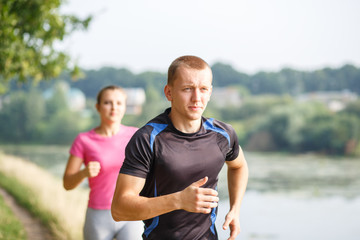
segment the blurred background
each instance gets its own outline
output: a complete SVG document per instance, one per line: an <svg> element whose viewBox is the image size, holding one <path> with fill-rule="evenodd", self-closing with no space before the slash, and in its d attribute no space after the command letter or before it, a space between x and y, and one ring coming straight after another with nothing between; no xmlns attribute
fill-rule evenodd
<svg viewBox="0 0 360 240"><path fill-rule="evenodd" d="M262 0L224 1L186 0L179 2L160 0L151 1L79 0L32 3L21 3L17 1L1 1L0 48L0 142L1 160L6 161L8 156L13 155L36 164L60 180L64 170L70 146L76 135L97 125L99 121L94 106L97 92L104 86L112 84L124 87L128 93L127 114L121 123L140 127L170 105L163 94L168 66L176 57L189 54L200 56L211 65L214 77L212 98L204 115L233 124L249 165L250 177L240 216L242 231L237 239L252 240L342 239L357 240L360 235L359 221L360 211L360 33L360 2L355 0L323 0L309 1ZM225 167L220 176L220 191L221 201L217 222L220 240L229 234L220 228L228 208ZM0 175L9 173L0 170Z"/></svg>

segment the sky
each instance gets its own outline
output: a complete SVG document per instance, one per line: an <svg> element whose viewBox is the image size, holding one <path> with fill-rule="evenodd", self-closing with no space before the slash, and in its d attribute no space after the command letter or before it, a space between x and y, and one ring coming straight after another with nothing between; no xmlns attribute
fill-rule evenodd
<svg viewBox="0 0 360 240"><path fill-rule="evenodd" d="M98 69L105 66L124 67L135 73L150 71L166 72L169 65L176 58L183 55L195 55L201 57L211 65L218 62L231 65L237 71L251 74L261 71L278 71L286 67L301 70L313 70L326 67L336 68L348 63L360 67L360 0L354 0L183 0L179 1L165 0L66 0L61 9L61 13L71 13L83 18L91 13L94 17L88 30L74 33L61 44L60 48L68 52L79 66L86 69Z"/></svg>

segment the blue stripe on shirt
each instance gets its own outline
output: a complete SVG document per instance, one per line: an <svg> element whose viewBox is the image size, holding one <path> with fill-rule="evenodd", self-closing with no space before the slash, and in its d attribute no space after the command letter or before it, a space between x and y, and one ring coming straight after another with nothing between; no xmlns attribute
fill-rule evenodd
<svg viewBox="0 0 360 240"><path fill-rule="evenodd" d="M151 150L153 153L153 146L155 139L156 136L168 126L167 124L151 123L146 124L149 125L153 127L153 129L150 136L150 144Z"/></svg>
<svg viewBox="0 0 360 240"><path fill-rule="evenodd" d="M152 223L145 229L144 233L147 238L151 232L156 228L159 222L159 216L155 217L154 216ZM154 197L157 197L156 180L155 183Z"/></svg>
<svg viewBox="0 0 360 240"><path fill-rule="evenodd" d="M203 125L206 130L209 130L214 131L221 134L228 140L229 145L230 147L230 138L228 133L222 129L214 126L213 123L214 119L212 118L211 118L207 120Z"/></svg>

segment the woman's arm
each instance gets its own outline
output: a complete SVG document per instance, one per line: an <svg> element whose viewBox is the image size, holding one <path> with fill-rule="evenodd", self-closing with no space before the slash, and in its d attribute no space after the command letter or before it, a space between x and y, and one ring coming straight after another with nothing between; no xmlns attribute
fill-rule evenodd
<svg viewBox="0 0 360 240"><path fill-rule="evenodd" d="M70 190L73 189L79 185L86 177L93 177L97 176L100 170L100 163L98 162L92 161L94 162L89 162L87 166L84 169L80 170L81 166L84 160L80 158L70 154L64 174L63 179L63 185L66 190Z"/></svg>

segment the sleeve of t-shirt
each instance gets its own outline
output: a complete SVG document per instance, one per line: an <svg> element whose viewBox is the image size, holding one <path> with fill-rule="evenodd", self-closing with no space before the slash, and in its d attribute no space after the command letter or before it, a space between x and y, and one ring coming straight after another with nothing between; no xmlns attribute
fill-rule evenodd
<svg viewBox="0 0 360 240"><path fill-rule="evenodd" d="M120 170L120 173L134 176L144 178L146 178L151 169L151 167L153 156L152 150L150 146L150 140L149 127L144 127L135 133L127 145L125 149L125 159L123 164Z"/></svg>
<svg viewBox="0 0 360 240"><path fill-rule="evenodd" d="M81 134L79 134L75 139L72 144L71 148L70 149L70 154L74 156L78 157L82 159L84 159L84 146L81 139Z"/></svg>
<svg viewBox="0 0 360 240"><path fill-rule="evenodd" d="M230 161L234 160L238 157L240 148L238 141L238 138L236 133L234 129L229 125L227 126L228 130L227 131L230 137L230 146L228 151L226 155L226 161Z"/></svg>

